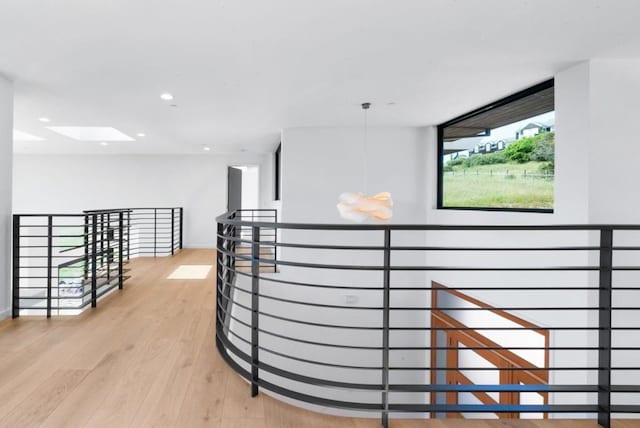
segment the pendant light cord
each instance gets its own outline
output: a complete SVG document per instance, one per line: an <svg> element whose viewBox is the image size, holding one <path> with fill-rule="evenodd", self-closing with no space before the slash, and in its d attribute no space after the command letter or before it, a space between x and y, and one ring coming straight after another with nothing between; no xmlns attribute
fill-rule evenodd
<svg viewBox="0 0 640 428"><path fill-rule="evenodd" d="M367 187L368 181L368 114L368 110L372 103L362 103L362 108L364 111L364 139L363 162L363 191L365 195L368 195L368 191Z"/></svg>

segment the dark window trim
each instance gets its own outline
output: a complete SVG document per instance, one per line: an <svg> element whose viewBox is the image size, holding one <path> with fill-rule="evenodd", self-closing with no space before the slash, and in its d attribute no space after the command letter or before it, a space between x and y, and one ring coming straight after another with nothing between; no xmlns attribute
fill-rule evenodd
<svg viewBox="0 0 640 428"><path fill-rule="evenodd" d="M447 207L443 206L443 195L444 189L443 174L444 134L444 128L455 124L469 118L513 102L541 91L547 89L554 87L554 79L552 78L523 90L488 104L452 119L437 126L437 142L438 146L437 155L437 209L446 210L481 211L504 212L543 213L549 214L554 212L554 209L501 208L485 207Z"/></svg>
<svg viewBox="0 0 640 428"><path fill-rule="evenodd" d="M279 201L281 197L280 192L281 194L281 144L280 142L274 154L274 200Z"/></svg>

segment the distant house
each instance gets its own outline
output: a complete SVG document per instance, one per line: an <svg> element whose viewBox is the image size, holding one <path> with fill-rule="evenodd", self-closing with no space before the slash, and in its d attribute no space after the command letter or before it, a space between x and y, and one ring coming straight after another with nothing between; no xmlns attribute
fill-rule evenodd
<svg viewBox="0 0 640 428"><path fill-rule="evenodd" d="M491 153L504 150L514 140L510 138L484 142L487 137L471 137L469 138L464 138L445 144L444 149L443 158L444 162L461 158L467 158L474 155Z"/></svg>
<svg viewBox="0 0 640 428"><path fill-rule="evenodd" d="M522 128L516 131L515 139L517 140L524 137L531 137L544 132L551 132L555 130L555 124L551 123L531 122Z"/></svg>
<svg viewBox="0 0 640 428"><path fill-rule="evenodd" d="M444 161L452 160L460 158L466 158L470 156L474 151L475 147L480 143L483 138L481 137L470 137L468 138L463 138L450 142L446 142L444 146L444 150L443 157Z"/></svg>
<svg viewBox="0 0 640 428"><path fill-rule="evenodd" d="M482 154L491 153L504 150L513 140L509 139L502 139L500 140L492 141L478 144L474 147L473 152L475 154Z"/></svg>

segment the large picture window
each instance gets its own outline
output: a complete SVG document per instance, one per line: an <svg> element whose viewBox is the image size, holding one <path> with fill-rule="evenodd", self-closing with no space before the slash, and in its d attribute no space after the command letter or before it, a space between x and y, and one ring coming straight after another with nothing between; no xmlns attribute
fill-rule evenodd
<svg viewBox="0 0 640 428"><path fill-rule="evenodd" d="M438 126L438 176L438 208L517 211L553 212L555 159L554 155L555 133L554 81L549 80L451 120Z"/></svg>

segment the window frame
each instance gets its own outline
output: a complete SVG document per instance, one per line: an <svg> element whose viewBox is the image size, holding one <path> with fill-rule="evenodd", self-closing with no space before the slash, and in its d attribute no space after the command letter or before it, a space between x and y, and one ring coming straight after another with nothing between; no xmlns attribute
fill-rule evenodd
<svg viewBox="0 0 640 428"><path fill-rule="evenodd" d="M516 101L547 89L555 87L555 83L553 78L550 79L500 99L437 125L437 200L436 209L441 210L484 211L503 212L515 212L534 213L553 214L555 207L555 198L554 201L554 208L549 209L543 208L511 208L489 207L448 207L443 205L444 193L444 179L443 172L444 164L443 160L444 150L444 129L455 124L467 119L498 108Z"/></svg>

